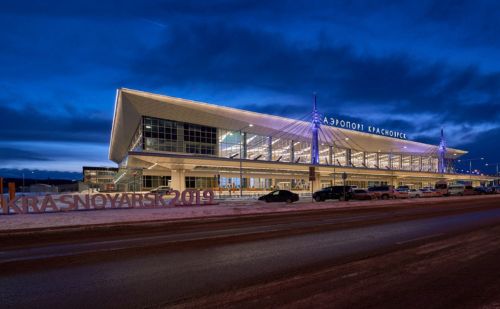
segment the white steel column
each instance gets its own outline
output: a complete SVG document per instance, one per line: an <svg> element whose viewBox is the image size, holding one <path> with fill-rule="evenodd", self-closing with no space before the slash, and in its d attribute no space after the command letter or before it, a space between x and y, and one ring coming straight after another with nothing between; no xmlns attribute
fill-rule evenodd
<svg viewBox="0 0 500 309"><path fill-rule="evenodd" d="M185 170L183 169L180 169L176 170L172 170L171 173L171 181L172 189L177 190L181 192L185 190Z"/></svg>

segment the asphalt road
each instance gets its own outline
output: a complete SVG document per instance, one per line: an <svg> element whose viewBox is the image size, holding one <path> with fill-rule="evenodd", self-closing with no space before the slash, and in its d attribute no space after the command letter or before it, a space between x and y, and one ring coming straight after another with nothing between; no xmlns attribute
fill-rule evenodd
<svg viewBox="0 0 500 309"><path fill-rule="evenodd" d="M94 239L71 242L67 240L38 246L31 244L26 247L7 247L0 251L0 299L2 308L139 308L173 304L225 291L287 277L314 270L392 251L402 250L410 246L452 236L462 232L500 224L500 206L499 199L466 204L454 203L440 209L427 207L411 208L398 211L383 209L354 213L326 213L297 216L286 218L261 216L238 225L237 222L227 222L227 226L212 222L199 230L192 229L145 234L121 235L101 240Z"/></svg>

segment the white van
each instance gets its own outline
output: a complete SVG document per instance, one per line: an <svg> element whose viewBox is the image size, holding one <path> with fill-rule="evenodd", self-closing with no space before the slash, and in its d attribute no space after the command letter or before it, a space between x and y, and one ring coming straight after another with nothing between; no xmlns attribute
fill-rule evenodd
<svg viewBox="0 0 500 309"><path fill-rule="evenodd" d="M453 185L449 185L448 190L448 195L452 196L455 195L464 196L465 186L461 184L451 184Z"/></svg>

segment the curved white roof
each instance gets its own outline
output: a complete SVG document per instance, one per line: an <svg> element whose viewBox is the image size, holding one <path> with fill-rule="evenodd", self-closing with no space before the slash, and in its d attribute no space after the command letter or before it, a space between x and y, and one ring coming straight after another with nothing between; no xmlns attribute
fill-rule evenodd
<svg viewBox="0 0 500 309"><path fill-rule="evenodd" d="M142 116L148 116L177 121L186 122L232 130L237 130L250 124L254 126L245 128L245 132L263 135L272 136L284 131L289 136L293 135L296 140L310 141L310 123L293 119L210 104L123 88L117 91L114 116L110 143L109 158L116 162L121 162L128 152L128 148L139 124ZM437 153L437 146L413 141L394 138L328 126L321 126L322 133L320 135L321 142L339 147L354 149L360 151L390 153L403 153L427 155ZM466 151L448 148L447 157L456 158L466 153ZM293 126L293 131L286 132Z"/></svg>

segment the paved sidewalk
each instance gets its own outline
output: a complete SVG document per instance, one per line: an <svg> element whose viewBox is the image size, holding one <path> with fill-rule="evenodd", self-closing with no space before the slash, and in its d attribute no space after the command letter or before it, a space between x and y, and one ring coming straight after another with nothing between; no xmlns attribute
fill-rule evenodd
<svg viewBox="0 0 500 309"><path fill-rule="evenodd" d="M417 199L358 201L338 202L340 201L314 202L304 201L292 204L280 203L267 203L255 201L226 201L214 206L181 206L165 208L145 209L121 209L87 210L67 212L32 214L0 215L0 233L34 229L45 229L67 227L147 222L156 221L165 221L216 217L245 215L325 209L344 209L360 207L385 207L389 206L402 207L427 203L431 200L436 203L453 200L500 199L500 195L488 195L486 196L448 197Z"/></svg>

